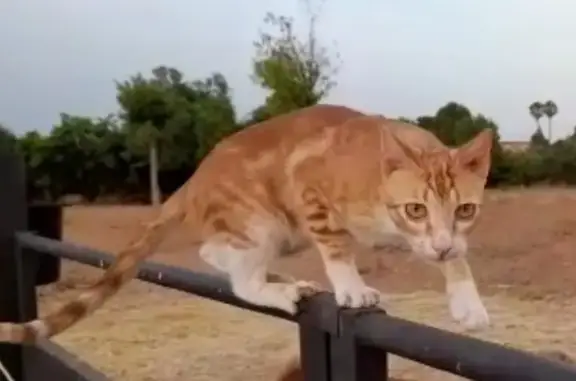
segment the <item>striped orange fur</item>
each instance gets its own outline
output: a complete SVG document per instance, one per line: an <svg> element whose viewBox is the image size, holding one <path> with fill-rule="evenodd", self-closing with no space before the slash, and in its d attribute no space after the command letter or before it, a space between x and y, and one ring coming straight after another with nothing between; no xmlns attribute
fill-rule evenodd
<svg viewBox="0 0 576 381"><path fill-rule="evenodd" d="M135 275L138 263L153 254L163 237L176 225L184 224L201 244L199 254L208 263L229 275L233 290L239 297L256 304L274 307L294 313L298 299L319 290L316 284L267 273L268 264L279 254L310 244L314 245L322 258L338 304L347 307L371 306L379 303L380 293L365 284L355 265L355 245L375 246L395 237L403 238L418 256L441 267L445 276L452 315L467 327L478 327L488 323L488 316L479 296L466 259L466 236L476 223L490 162L492 135L489 130L482 132L462 147L448 148L430 133L415 126L377 116L368 116L343 106L317 105L280 116L247 128L222 140L204 160L191 178L163 204L158 217L146 226L145 232L118 254L116 261L92 287L80 294L78 298L40 319L22 324L0 323L0 342L33 343L40 337L48 337L63 331L99 307Z"/></svg>

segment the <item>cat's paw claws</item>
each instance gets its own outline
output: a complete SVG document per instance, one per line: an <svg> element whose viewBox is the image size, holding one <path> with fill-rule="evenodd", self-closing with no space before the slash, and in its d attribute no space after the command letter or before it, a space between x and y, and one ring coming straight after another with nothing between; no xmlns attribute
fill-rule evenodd
<svg viewBox="0 0 576 381"><path fill-rule="evenodd" d="M380 303L381 295L379 291L365 285L357 285L359 286L336 290L335 292L336 302L340 307L355 308L372 307L377 305Z"/></svg>
<svg viewBox="0 0 576 381"><path fill-rule="evenodd" d="M310 281L305 281L301 280L285 285L285 295L287 299L288 306L283 307L282 309L287 312L293 315L298 312L298 304L303 298L307 298L312 296L322 291L321 287L318 283Z"/></svg>
<svg viewBox="0 0 576 381"><path fill-rule="evenodd" d="M310 297L322 291L322 287L319 283L311 281L304 281L300 280L295 282L296 288L297 288L297 292L299 296L297 302L302 298Z"/></svg>

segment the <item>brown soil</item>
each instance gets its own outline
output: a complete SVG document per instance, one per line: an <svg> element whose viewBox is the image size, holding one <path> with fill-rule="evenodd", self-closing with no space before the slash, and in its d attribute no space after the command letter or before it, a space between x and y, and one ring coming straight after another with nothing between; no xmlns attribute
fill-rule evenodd
<svg viewBox="0 0 576 381"><path fill-rule="evenodd" d="M297 337L294 325L185 294L134 281L96 314L55 339L116 380L210 381L219 380L272 380L293 352ZM491 328L474 336L527 349L542 350L557 350L572 354L576 353L573 318L576 313L576 253L572 252L576 245L576 191L564 189L541 189L521 191L493 191L489 193L481 221L471 239L471 261L493 321ZM387 294L385 306L391 314L454 331L461 331L449 318L442 293L442 278L436 270L413 259L405 251L392 250L366 255L359 261L367 281ZM126 206L86 207L77 206L66 209L64 231L65 239L108 251L118 250L137 233L141 223L152 216L152 210L146 207ZM76 264L66 263L65 277L59 284L42 289L42 311L71 298L78 288L94 279L100 271ZM199 260L194 249L188 247L186 231L173 233L154 259L180 266L203 270L212 270ZM298 277L325 281L321 261L312 253L305 252L279 261L278 266ZM451 380L456 378L393 357L391 364L395 376L410 379Z"/></svg>

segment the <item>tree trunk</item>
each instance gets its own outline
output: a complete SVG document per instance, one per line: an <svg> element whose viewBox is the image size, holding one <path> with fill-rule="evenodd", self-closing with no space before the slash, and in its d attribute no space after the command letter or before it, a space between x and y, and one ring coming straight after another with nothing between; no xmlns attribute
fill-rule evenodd
<svg viewBox="0 0 576 381"><path fill-rule="evenodd" d="M550 145L552 142L552 118L549 117L548 120L548 138Z"/></svg>
<svg viewBox="0 0 576 381"><path fill-rule="evenodd" d="M161 203L159 182L158 181L158 158L157 147L156 142L152 141L150 145L149 150L149 163L150 175L149 173L150 181L150 192L151 202L153 206L159 206Z"/></svg>

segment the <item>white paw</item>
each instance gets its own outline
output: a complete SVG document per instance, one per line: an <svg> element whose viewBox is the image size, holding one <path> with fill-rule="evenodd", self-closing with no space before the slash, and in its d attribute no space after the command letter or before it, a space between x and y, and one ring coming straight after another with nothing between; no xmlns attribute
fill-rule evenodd
<svg viewBox="0 0 576 381"><path fill-rule="evenodd" d="M358 308L375 306L379 304L381 295L379 291L360 283L360 284L337 287L335 293L336 303L341 307Z"/></svg>
<svg viewBox="0 0 576 381"><path fill-rule="evenodd" d="M278 300L277 307L291 314L295 314L298 308L297 303L303 298L312 296L321 291L321 287L317 282L304 281L300 280L293 283L278 285L284 289L282 293L284 297Z"/></svg>
<svg viewBox="0 0 576 381"><path fill-rule="evenodd" d="M484 305L479 296L475 285L471 282L465 281L450 286L448 290L450 312L453 318L463 326L466 330L474 330L484 328L490 324L489 315Z"/></svg>
<svg viewBox="0 0 576 381"><path fill-rule="evenodd" d="M322 287L319 283L312 281L297 280L294 284L296 286L297 294L297 298L296 302L303 298L310 297L322 291Z"/></svg>

